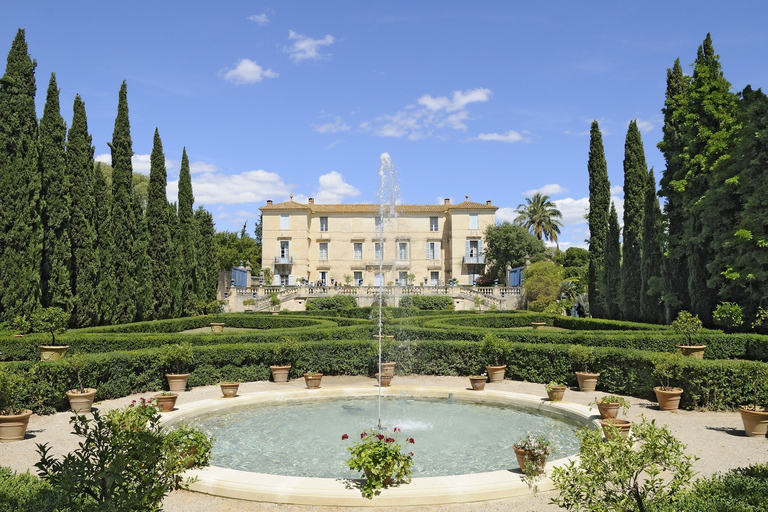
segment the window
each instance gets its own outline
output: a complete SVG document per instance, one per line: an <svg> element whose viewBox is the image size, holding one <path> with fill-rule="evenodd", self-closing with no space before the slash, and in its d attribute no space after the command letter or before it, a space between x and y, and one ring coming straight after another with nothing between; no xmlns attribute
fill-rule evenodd
<svg viewBox="0 0 768 512"><path fill-rule="evenodd" d="M355 242L353 246L354 250L353 255L353 259L356 260L362 260L363 258L363 244L359 242Z"/></svg>
<svg viewBox="0 0 768 512"><path fill-rule="evenodd" d="M398 245L398 259L401 260L407 260L408 258L408 243L406 242L400 242Z"/></svg>
<svg viewBox="0 0 768 512"><path fill-rule="evenodd" d="M281 214L280 217L280 229L289 229L290 223L289 225L289 221L290 217L289 214Z"/></svg>
<svg viewBox="0 0 768 512"><path fill-rule="evenodd" d="M354 274L354 284L358 285L362 285L363 282L362 271L355 271Z"/></svg>
<svg viewBox="0 0 768 512"><path fill-rule="evenodd" d="M280 241L280 259L283 260L287 260L289 257L289 241Z"/></svg>
<svg viewBox="0 0 768 512"><path fill-rule="evenodd" d="M478 214L474 213L475 214L469 214L469 229L478 229Z"/></svg>
<svg viewBox="0 0 768 512"><path fill-rule="evenodd" d="M426 247L426 260L435 260L439 259L439 253L440 251L439 242L427 242Z"/></svg>
<svg viewBox="0 0 768 512"><path fill-rule="evenodd" d="M375 231L380 232L384 231L383 230L383 219L381 216L377 216L376 218L375 216Z"/></svg>
<svg viewBox="0 0 768 512"><path fill-rule="evenodd" d="M376 242L378 243L375 243L375 259L378 260L382 260L383 258L383 245L384 244Z"/></svg>
<svg viewBox="0 0 768 512"><path fill-rule="evenodd" d="M407 272L405 271L400 271L399 274L399 284L402 285L407 285Z"/></svg>
<svg viewBox="0 0 768 512"><path fill-rule="evenodd" d="M438 217L430 217L430 231L433 232L437 232L438 230Z"/></svg>
<svg viewBox="0 0 768 512"><path fill-rule="evenodd" d="M431 285L435 286L439 285L439 272L435 271L432 271L430 277Z"/></svg>
<svg viewBox="0 0 768 512"><path fill-rule="evenodd" d="M321 260L328 260L328 243L326 242L323 242L319 243L319 254L318 259Z"/></svg>
<svg viewBox="0 0 768 512"><path fill-rule="evenodd" d="M484 263L483 253L483 249L482 240L466 240L465 252L466 262L469 263Z"/></svg>
<svg viewBox="0 0 768 512"><path fill-rule="evenodd" d="M328 230L328 217L320 217L320 231L323 232L327 232Z"/></svg>
<svg viewBox="0 0 768 512"><path fill-rule="evenodd" d="M328 281L328 275L327 271L323 271L319 272L320 279L322 286L326 286Z"/></svg>

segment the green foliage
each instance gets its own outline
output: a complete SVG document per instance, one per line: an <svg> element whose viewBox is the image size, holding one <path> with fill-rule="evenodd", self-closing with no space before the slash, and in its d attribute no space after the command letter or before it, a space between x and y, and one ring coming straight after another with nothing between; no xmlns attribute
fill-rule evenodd
<svg viewBox="0 0 768 512"><path fill-rule="evenodd" d="M1 367L0 368L0 414L14 415L15 408L14 405L14 401L15 395L24 383L22 377L18 374Z"/></svg>
<svg viewBox="0 0 768 512"><path fill-rule="evenodd" d="M659 353L654 355L652 359L653 365L653 374L664 390L669 390L674 387L670 383L679 378L684 368L682 356L678 353Z"/></svg>
<svg viewBox="0 0 768 512"><path fill-rule="evenodd" d="M285 336L272 346L272 350L275 357L276 364L280 366L286 366L291 365L299 349L299 342L295 337L289 336Z"/></svg>
<svg viewBox="0 0 768 512"><path fill-rule="evenodd" d="M526 256L530 256L532 262L542 260L545 252L544 243L533 235L523 227L506 222L500 224L487 227L484 234L486 245L484 250L486 258L491 265L488 275L492 279L504 277L507 262L514 268L524 265Z"/></svg>
<svg viewBox="0 0 768 512"><path fill-rule="evenodd" d="M361 493L363 497L370 499L381 493L381 489L388 485L387 481L397 482L403 480L410 482L412 471L413 455L410 451L406 454L404 444L414 444L413 438L407 438L402 444L396 440L394 436L401 431L396 426L393 433L372 429L364 431L360 436L360 440L348 447L351 456L347 461L348 467L353 470L363 472L366 478L366 482L361 488ZM342 440L348 439L349 435L343 434Z"/></svg>
<svg viewBox="0 0 768 512"><path fill-rule="evenodd" d="M655 177L652 168L648 173L648 178L645 191L644 212L642 234L642 255L640 301L641 312L640 317L644 322L663 323L664 318L662 305L663 282L661 277L663 268L662 225L662 216L658 200Z"/></svg>
<svg viewBox="0 0 768 512"><path fill-rule="evenodd" d="M623 397L614 395L605 395L600 398L595 400L594 403L595 405L602 404L618 404L621 411L625 413L631 406L630 402Z"/></svg>
<svg viewBox="0 0 768 512"><path fill-rule="evenodd" d="M55 488L49 483L36 477L28 472L24 473L17 473L6 467L0 467L0 510L16 512L38 512L42 511L55 512L65 512L65 503L66 497L63 492Z"/></svg>
<svg viewBox="0 0 768 512"><path fill-rule="evenodd" d="M702 328L702 323L697 316L693 315L687 311L680 311L677 318L672 322L671 327L677 333L684 336L686 345L694 345L693 340L694 337L698 337Z"/></svg>
<svg viewBox="0 0 768 512"><path fill-rule="evenodd" d="M196 239L195 244L196 252L195 280L195 296L203 300L215 300L219 279L219 267L215 240L216 232L212 214L201 206L196 209L194 214ZM258 268L260 259L255 262L251 259L253 267Z"/></svg>
<svg viewBox="0 0 768 512"><path fill-rule="evenodd" d="M49 307L36 310L29 318L35 332L43 332L50 333L51 337L50 345L57 345L54 335L64 333L68 325L69 321L70 315L58 307Z"/></svg>
<svg viewBox="0 0 768 512"><path fill-rule="evenodd" d="M622 293L621 280L621 260L620 229L615 205L611 203L607 237L605 248L605 264L604 271L602 275L602 281L604 293L603 296L606 304L604 313L606 318L617 320L621 318Z"/></svg>
<svg viewBox="0 0 768 512"><path fill-rule="evenodd" d="M151 318L156 319L170 318L172 311L172 298L171 281L169 277L171 270L170 266L172 254L171 236L169 226L169 216L168 201L166 192L167 180L167 175L162 143L157 127L154 134L153 147L150 157L150 172L146 213L146 220L149 239L147 251L151 264L151 278L154 306Z"/></svg>
<svg viewBox="0 0 768 512"><path fill-rule="evenodd" d="M186 423L182 423L173 427L166 432L164 442L164 449L169 455L167 462L167 471L176 472L187 469L204 467L209 465L214 438L198 427Z"/></svg>
<svg viewBox="0 0 768 512"><path fill-rule="evenodd" d="M447 296L415 295L408 295L401 298L399 305L402 308L414 307L423 311L450 311L454 308L452 298Z"/></svg>
<svg viewBox="0 0 768 512"><path fill-rule="evenodd" d="M716 307L712 314L713 321L718 325L724 328L729 332L737 328L742 325L744 321L743 316L743 309L738 304L731 302L722 302Z"/></svg>
<svg viewBox="0 0 768 512"><path fill-rule="evenodd" d="M571 346L568 353L576 366L583 369L578 371L589 372L589 368L594 359L594 351L593 347L589 346L576 344Z"/></svg>
<svg viewBox="0 0 768 512"><path fill-rule="evenodd" d="M526 198L526 204L520 204L515 212L519 214L514 223L522 226L528 230L540 240L550 240L556 242L562 224L558 219L562 218L562 214L548 196L537 192L530 198Z"/></svg>
<svg viewBox="0 0 768 512"><path fill-rule="evenodd" d="M591 123L589 157L587 166L589 177L589 206L588 221L590 234L589 239L588 300L593 316L602 317L606 316L605 291L602 277L605 270L606 246L608 239L610 195L610 184L601 133L596 120Z"/></svg>
<svg viewBox="0 0 768 512"><path fill-rule="evenodd" d="M494 334L488 333L483 337L482 344L482 352L489 363L497 366L503 364L502 361L504 360L507 349L507 344L500 338Z"/></svg>
<svg viewBox="0 0 768 512"><path fill-rule="evenodd" d="M537 301L549 303L557 299L562 279L562 268L549 261L541 261L532 264L525 269L525 273L524 286L526 294L526 299L530 302Z"/></svg>
<svg viewBox="0 0 768 512"><path fill-rule="evenodd" d="M260 268L262 250L260 244L246 233L241 233L225 231L215 233L215 242L217 251L218 267L221 270L230 270L234 266L238 266L242 265L246 262L250 262L254 269ZM264 284L272 285L271 279Z"/></svg>
<svg viewBox="0 0 768 512"><path fill-rule="evenodd" d="M197 261L195 247L195 230L193 206L194 202L188 156L184 147L182 155L179 177L178 208L177 218L178 222L174 244L177 260L180 264L181 271L175 284L174 296L176 300L174 307L177 316L189 314L193 309L197 297L196 292L197 286L194 280L196 273Z"/></svg>
<svg viewBox="0 0 768 512"><path fill-rule="evenodd" d="M601 431L586 428L577 432L580 442L579 460L554 469L551 478L560 495L552 500L555 504L570 511L639 510L654 510L662 506L675 504L682 490L688 485L694 474L690 464L697 458L685 454L685 446L674 437L666 426L657 426L654 420L650 422L644 419L641 423L635 423L632 428L632 443L623 435L604 440Z"/></svg>
<svg viewBox="0 0 768 512"><path fill-rule="evenodd" d="M336 295L334 296L314 298L307 299L306 306L306 311L315 311L328 310L335 311L347 308L357 308L357 302L354 297L347 295Z"/></svg>
<svg viewBox="0 0 768 512"><path fill-rule="evenodd" d="M186 373L194 359L194 352L190 342L183 342L172 344L164 345L159 356L160 365L165 368L171 369L176 374Z"/></svg>
<svg viewBox="0 0 768 512"><path fill-rule="evenodd" d="M766 510L765 498L768 494L768 464L755 464L742 468L736 468L724 473L716 474L710 478L697 480L691 488L682 493L674 508L663 508L661 512L672 512L683 509L687 512L762 512Z"/></svg>

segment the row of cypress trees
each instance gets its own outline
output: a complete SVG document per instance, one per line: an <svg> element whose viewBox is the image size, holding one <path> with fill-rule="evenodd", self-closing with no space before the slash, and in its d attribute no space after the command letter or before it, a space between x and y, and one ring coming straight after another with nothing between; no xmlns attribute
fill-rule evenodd
<svg viewBox="0 0 768 512"><path fill-rule="evenodd" d="M653 171L647 169L637 124L630 123L625 148L623 249L619 251L618 224L612 204L609 214L610 189L600 133L596 121L592 126L588 167L590 182L590 248L589 297L592 314L597 316L657 322L664 319L662 307L672 314L678 310L689 310L709 324L718 302L733 302L741 305L749 319L768 305L768 155L768 96L748 86L740 93L733 92L724 75L709 33L698 50L691 76L683 74L679 58L667 72L666 98L662 112L664 116L663 140L658 144L666 163L657 194L664 199L664 213L660 212Z"/></svg>
<svg viewBox="0 0 768 512"><path fill-rule="evenodd" d="M213 216L201 207L194 211L189 162L184 150L180 172L178 205L167 202L165 161L159 132L155 131L147 202L143 202L132 186L132 142L129 123L126 82L120 88L118 107L111 144L112 170L110 185L99 163L94 166L94 149L87 125L85 105L79 95L74 99L72 123L68 131L61 114L55 73L51 75L43 115L38 125L35 110L35 63L29 55L23 28L19 30L11 48L4 77L0 81L0 310L0 320L26 316L39 307L58 306L71 314L71 325L79 327L190 315L199 303L215 300L218 277Z"/></svg>

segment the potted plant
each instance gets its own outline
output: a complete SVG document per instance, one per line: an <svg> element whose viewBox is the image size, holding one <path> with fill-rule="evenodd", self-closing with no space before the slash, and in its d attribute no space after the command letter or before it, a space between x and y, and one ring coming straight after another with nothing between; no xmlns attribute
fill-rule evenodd
<svg viewBox="0 0 768 512"><path fill-rule="evenodd" d="M169 456L168 464L172 471L176 471L180 467L186 469L205 467L209 465L214 438L199 428L185 422L168 430L164 438L164 446Z"/></svg>
<svg viewBox="0 0 768 512"><path fill-rule="evenodd" d="M506 347L504 341L492 333L489 333L484 336L481 350L487 361L491 361L486 366L489 378L489 382L498 382L504 380L504 375L507 365L500 362L505 358Z"/></svg>
<svg viewBox="0 0 768 512"><path fill-rule="evenodd" d="M320 372L308 372L303 374L303 375L307 389L319 389L321 381L323 374Z"/></svg>
<svg viewBox="0 0 768 512"><path fill-rule="evenodd" d="M545 385L545 389L547 393L549 400L554 402L562 400L566 389L566 385L559 384L555 381L552 381Z"/></svg>
<svg viewBox="0 0 768 512"><path fill-rule="evenodd" d="M632 426L631 422L627 420L618 418L608 418L604 419L601 419L600 422L605 438L610 440L619 435L626 437L628 436Z"/></svg>
<svg viewBox="0 0 768 512"><path fill-rule="evenodd" d="M671 324L672 329L677 333L685 337L685 342L676 346L682 355L696 358L703 359L704 353L706 346L694 343L693 339L698 336L702 328L702 324L699 318L687 311L680 311L677 318Z"/></svg>
<svg viewBox="0 0 768 512"><path fill-rule="evenodd" d="M680 354L660 353L653 358L654 372L654 376L659 379L661 385L654 388L660 410L674 410L678 409L681 396L683 392L683 388L674 387L670 385L671 380L678 377L682 369L682 359Z"/></svg>
<svg viewBox="0 0 768 512"><path fill-rule="evenodd" d="M485 374L478 376L468 376L471 384L471 388L476 391L483 390L487 381L487 376Z"/></svg>
<svg viewBox="0 0 768 512"><path fill-rule="evenodd" d="M593 402L597 407L601 417L603 419L617 418L619 411L625 412L630 408L630 403L625 398L612 395L606 395L598 399Z"/></svg>
<svg viewBox="0 0 768 512"><path fill-rule="evenodd" d="M269 367L272 373L273 381L277 383L283 383L288 382L289 374L291 367L291 361L295 353L298 349L298 341L292 337L284 337L278 342L273 345L273 353L275 357L276 364Z"/></svg>
<svg viewBox="0 0 768 512"><path fill-rule="evenodd" d="M156 405L156 407L160 409L161 412L171 412L174 408L179 394L171 391L162 391L151 398L154 400L154 404L148 404L151 405Z"/></svg>
<svg viewBox="0 0 768 512"><path fill-rule="evenodd" d="M518 463L523 474L523 479L529 486L543 475L547 459L553 448L553 444L547 437L542 434L533 434L529 433L516 442L513 447Z"/></svg>
<svg viewBox="0 0 768 512"><path fill-rule="evenodd" d="M254 310L252 309L248 309L254 307L257 303L255 299L253 298L248 298L243 301L243 304L245 308L245 312L251 312Z"/></svg>
<svg viewBox="0 0 768 512"><path fill-rule="evenodd" d="M66 392L70 405L70 409L74 412L78 414L91 411L97 389L84 387L82 380L82 371L84 367L83 355L79 353L75 353L68 356L60 361L74 372L79 386Z"/></svg>
<svg viewBox="0 0 768 512"><path fill-rule="evenodd" d="M57 344L54 335L64 333L68 325L70 315L58 307L39 308L31 314L30 321L33 331L50 333L51 337L51 341L49 345L40 345L41 361L56 361L63 357L69 346Z"/></svg>
<svg viewBox="0 0 768 512"><path fill-rule="evenodd" d="M273 311L273 314L276 315L278 314L278 309L281 303L281 301L277 294L274 292L270 292L269 297L270 295L270 305Z"/></svg>
<svg viewBox="0 0 768 512"><path fill-rule="evenodd" d="M746 435L750 437L765 437L768 432L768 408L758 405L758 403L766 403L765 398L766 384L767 380L766 375L766 364L759 361L749 363L748 373L750 381L752 382L753 394L752 404L740 406L739 410L745 429Z"/></svg>
<svg viewBox="0 0 768 512"><path fill-rule="evenodd" d="M21 376L6 369L0 367L0 442L5 442L23 440L26 434L27 425L32 414L32 410L14 408L13 403L13 396L20 389L23 384L23 380Z"/></svg>
<svg viewBox="0 0 768 512"><path fill-rule="evenodd" d="M181 343L163 345L160 354L160 366L174 373L166 373L170 391L178 393L185 391L190 373L184 373L189 367L194 359L194 352L191 344L187 342Z"/></svg>
<svg viewBox="0 0 768 512"><path fill-rule="evenodd" d="M213 300L206 306L206 310L215 314L216 318L216 322L211 322L210 324L212 332L217 333L223 332L225 324L224 322L219 322L219 315L223 312L226 305L228 301L222 300Z"/></svg>
<svg viewBox="0 0 768 512"><path fill-rule="evenodd" d="M594 352L593 346L578 345L572 345L569 350L569 354L578 368L582 368L583 370L575 372L578 382L580 390L586 392L590 392L595 391L597 380L600 374L589 371L589 365L593 362Z"/></svg>
<svg viewBox="0 0 768 512"><path fill-rule="evenodd" d="M353 470L362 472L367 479L361 489L362 496L369 499L381 493L381 489L393 482L404 480L409 482L412 474L413 452L405 452L405 445L414 443L414 438L406 438L401 445L394 437L402 432L396 426L391 434L385 430L375 429L367 430L361 433L359 441L348 447L351 457L347 461L348 467ZM342 440L350 439L348 435L343 434Z"/></svg>
<svg viewBox="0 0 768 512"><path fill-rule="evenodd" d="M476 296L473 298L474 306L476 313L481 314L482 312L482 307L486 304L486 300L482 297Z"/></svg>
<svg viewBox="0 0 768 512"><path fill-rule="evenodd" d="M236 396L239 388L240 382L223 381L219 383L219 384L224 398L231 398Z"/></svg>

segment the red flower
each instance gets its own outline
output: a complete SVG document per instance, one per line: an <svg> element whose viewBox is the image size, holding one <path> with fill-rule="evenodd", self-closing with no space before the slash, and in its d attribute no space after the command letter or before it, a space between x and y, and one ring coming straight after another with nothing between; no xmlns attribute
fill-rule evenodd
<svg viewBox="0 0 768 512"><path fill-rule="evenodd" d="M415 444L415 442L413 438L412 437L405 440L408 441L406 442L413 444Z"/></svg>
<svg viewBox="0 0 768 512"><path fill-rule="evenodd" d="M386 437L382 434L379 434L376 436L378 440L382 440Z"/></svg>
<svg viewBox="0 0 768 512"><path fill-rule="evenodd" d="M394 427L393 431L397 433L401 432L400 428L398 427Z"/></svg>
<svg viewBox="0 0 768 512"><path fill-rule="evenodd" d="M409 456L412 457L414 456L413 452L409 452Z"/></svg>
<svg viewBox="0 0 768 512"><path fill-rule="evenodd" d="M344 440L348 439L350 437L346 434L343 434L341 439Z"/></svg>
<svg viewBox="0 0 768 512"><path fill-rule="evenodd" d="M395 441L393 438L386 438L385 441L387 443L391 443Z"/></svg>
<svg viewBox="0 0 768 512"><path fill-rule="evenodd" d="M362 439L366 437L367 433L366 432L362 432L364 433L361 433L360 438Z"/></svg>

